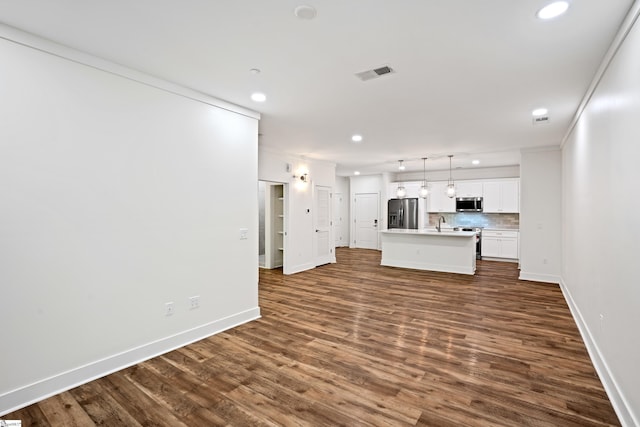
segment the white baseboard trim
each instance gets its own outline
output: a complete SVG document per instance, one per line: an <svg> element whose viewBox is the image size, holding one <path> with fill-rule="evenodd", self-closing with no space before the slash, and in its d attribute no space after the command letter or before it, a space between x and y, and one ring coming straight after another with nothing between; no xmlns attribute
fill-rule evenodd
<svg viewBox="0 0 640 427"><path fill-rule="evenodd" d="M512 258L489 257L484 256L482 256L481 259L484 260L492 261L505 262L518 263L519 261L518 259Z"/></svg>
<svg viewBox="0 0 640 427"><path fill-rule="evenodd" d="M107 375L184 346L256 319L260 318L260 307L251 309L181 332L105 358L73 369L17 389L8 392L0 396L0 416L15 411L52 396Z"/></svg>
<svg viewBox="0 0 640 427"><path fill-rule="evenodd" d="M556 275L540 274L521 271L519 276L519 280L524 280L542 282L549 283L560 284L560 277Z"/></svg>
<svg viewBox="0 0 640 427"><path fill-rule="evenodd" d="M569 290L562 279L559 281L560 287L574 319L577 325L590 357L604 388L623 427L636 427L640 426L638 418L633 412L632 408L624 396L620 388L612 375L610 370L595 341L579 309L575 303Z"/></svg>

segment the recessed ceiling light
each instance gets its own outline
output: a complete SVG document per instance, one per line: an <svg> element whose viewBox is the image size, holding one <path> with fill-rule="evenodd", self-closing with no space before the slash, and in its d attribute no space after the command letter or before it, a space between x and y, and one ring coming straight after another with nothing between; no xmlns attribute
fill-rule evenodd
<svg viewBox="0 0 640 427"><path fill-rule="evenodd" d="M358 171L354 171L354 175L360 175L360 172Z"/></svg>
<svg viewBox="0 0 640 427"><path fill-rule="evenodd" d="M261 70L257 68L253 68L249 70L251 74L258 75L256 74L260 74Z"/></svg>
<svg viewBox="0 0 640 427"><path fill-rule="evenodd" d="M569 3L566 1L557 1L552 3L551 3L539 10L536 15L540 19L546 20L551 19L561 15L567 11L569 7Z"/></svg>
<svg viewBox="0 0 640 427"><path fill-rule="evenodd" d="M252 94L251 95L251 99L255 102L262 102L266 101L266 95L262 93L257 92Z"/></svg>
<svg viewBox="0 0 640 427"><path fill-rule="evenodd" d="M361 142L363 139L362 135L356 134L354 134L351 138L352 141L355 142Z"/></svg>
<svg viewBox="0 0 640 427"><path fill-rule="evenodd" d="M310 20L315 18L317 13L315 8L311 6L305 5L300 5L295 8L294 11L295 16L299 18L300 19L306 20Z"/></svg>
<svg viewBox="0 0 640 427"><path fill-rule="evenodd" d="M540 108L533 110L532 113L533 116L542 116L548 113L548 110L545 108Z"/></svg>
<svg viewBox="0 0 640 427"><path fill-rule="evenodd" d="M481 164L480 163L480 161L478 160L472 160L472 164L475 165Z"/></svg>

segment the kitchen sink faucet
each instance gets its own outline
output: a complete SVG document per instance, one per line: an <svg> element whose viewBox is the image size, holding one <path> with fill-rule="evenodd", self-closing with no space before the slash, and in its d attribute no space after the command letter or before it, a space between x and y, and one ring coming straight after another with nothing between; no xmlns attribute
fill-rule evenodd
<svg viewBox="0 0 640 427"><path fill-rule="evenodd" d="M438 220L438 225L436 227L437 231L440 232L441 232L441 222L444 223L446 223L444 216L440 216Z"/></svg>

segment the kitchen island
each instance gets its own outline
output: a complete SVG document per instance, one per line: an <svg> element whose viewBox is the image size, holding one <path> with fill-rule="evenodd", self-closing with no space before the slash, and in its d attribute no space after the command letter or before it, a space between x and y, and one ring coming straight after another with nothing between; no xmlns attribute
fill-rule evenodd
<svg viewBox="0 0 640 427"><path fill-rule="evenodd" d="M382 254L381 265L387 266L474 275L476 267L476 233L472 231L462 231L444 230L440 232L434 229L390 229L381 231Z"/></svg>

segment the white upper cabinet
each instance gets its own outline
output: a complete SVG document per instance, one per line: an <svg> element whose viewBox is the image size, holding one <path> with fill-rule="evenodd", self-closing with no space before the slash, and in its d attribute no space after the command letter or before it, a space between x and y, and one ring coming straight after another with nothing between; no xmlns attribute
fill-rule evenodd
<svg viewBox="0 0 640 427"><path fill-rule="evenodd" d="M456 197L483 197L483 182L479 181L461 181L455 182L456 192Z"/></svg>
<svg viewBox="0 0 640 427"><path fill-rule="evenodd" d="M429 194L427 198L427 211L435 213L449 213L456 212L455 203L455 198L450 198L446 195L447 181L443 181L441 182L432 182L428 184L429 188Z"/></svg>
<svg viewBox="0 0 640 427"><path fill-rule="evenodd" d="M510 180L489 181L483 183L483 213L519 213L519 179L508 179Z"/></svg>
<svg viewBox="0 0 640 427"><path fill-rule="evenodd" d="M419 192L422 183L417 181L412 181L414 182L405 182L405 187L407 191L407 195L406 198L418 198L419 196Z"/></svg>
<svg viewBox="0 0 640 427"><path fill-rule="evenodd" d="M387 199L393 199L398 198L397 195L397 190L400 184L401 183L389 183L388 186Z"/></svg>
<svg viewBox="0 0 640 427"><path fill-rule="evenodd" d="M483 212L488 213L519 213L519 179L515 179L498 179L490 181L471 180L455 182L456 190L456 197L483 197ZM455 213L455 198L450 198L446 195L447 181L428 182L429 190L426 206L427 212L436 213ZM406 190L406 198L418 198L420 189L422 185L422 181L389 182L388 189L388 199L397 198L397 187L404 186Z"/></svg>

